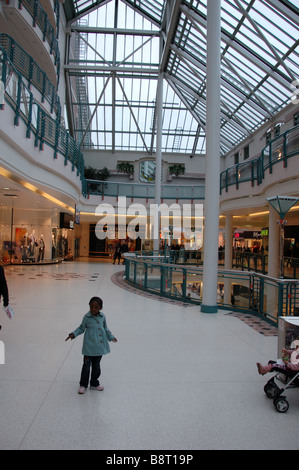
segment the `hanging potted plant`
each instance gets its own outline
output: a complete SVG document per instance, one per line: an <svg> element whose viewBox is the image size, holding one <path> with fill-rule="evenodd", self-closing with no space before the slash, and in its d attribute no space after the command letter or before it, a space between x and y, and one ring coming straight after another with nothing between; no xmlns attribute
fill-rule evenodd
<svg viewBox="0 0 299 470"><path fill-rule="evenodd" d="M169 174L172 175L176 176L183 175L185 172L185 166L182 164L174 164L170 166L169 167Z"/></svg>

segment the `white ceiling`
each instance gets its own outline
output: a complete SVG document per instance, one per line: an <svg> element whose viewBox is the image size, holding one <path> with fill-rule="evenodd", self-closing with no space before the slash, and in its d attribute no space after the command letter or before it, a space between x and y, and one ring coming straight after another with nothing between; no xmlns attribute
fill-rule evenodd
<svg viewBox="0 0 299 470"><path fill-rule="evenodd" d="M16 182L5 177L0 174L0 207L5 207L18 209L35 210L54 210L59 207L55 203L36 193L28 189Z"/></svg>

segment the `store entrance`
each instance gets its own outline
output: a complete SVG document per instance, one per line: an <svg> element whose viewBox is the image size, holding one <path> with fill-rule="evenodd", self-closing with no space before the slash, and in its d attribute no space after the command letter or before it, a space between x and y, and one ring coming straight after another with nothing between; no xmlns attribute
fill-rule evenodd
<svg viewBox="0 0 299 470"><path fill-rule="evenodd" d="M96 225L97 224L90 224L89 245L89 256L92 257L109 257L109 253L106 252L106 239L99 239L96 235L95 229Z"/></svg>

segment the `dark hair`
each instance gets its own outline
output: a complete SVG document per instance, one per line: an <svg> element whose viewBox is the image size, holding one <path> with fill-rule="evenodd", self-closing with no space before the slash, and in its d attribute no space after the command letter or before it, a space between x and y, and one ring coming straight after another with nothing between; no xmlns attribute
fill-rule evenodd
<svg viewBox="0 0 299 470"><path fill-rule="evenodd" d="M96 296L94 297L92 297L89 302L89 304L90 306L92 302L97 302L99 304L99 308L101 309L103 305L103 303L102 299Z"/></svg>

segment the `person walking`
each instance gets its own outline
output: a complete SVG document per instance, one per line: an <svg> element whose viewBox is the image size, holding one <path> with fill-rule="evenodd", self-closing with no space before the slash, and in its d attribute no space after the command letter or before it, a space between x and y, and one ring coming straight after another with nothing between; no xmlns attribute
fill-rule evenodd
<svg viewBox="0 0 299 470"><path fill-rule="evenodd" d="M121 254L121 247L120 243L117 243L114 254L113 259L113 263L114 265L117 258L118 260L118 264L120 264Z"/></svg>

